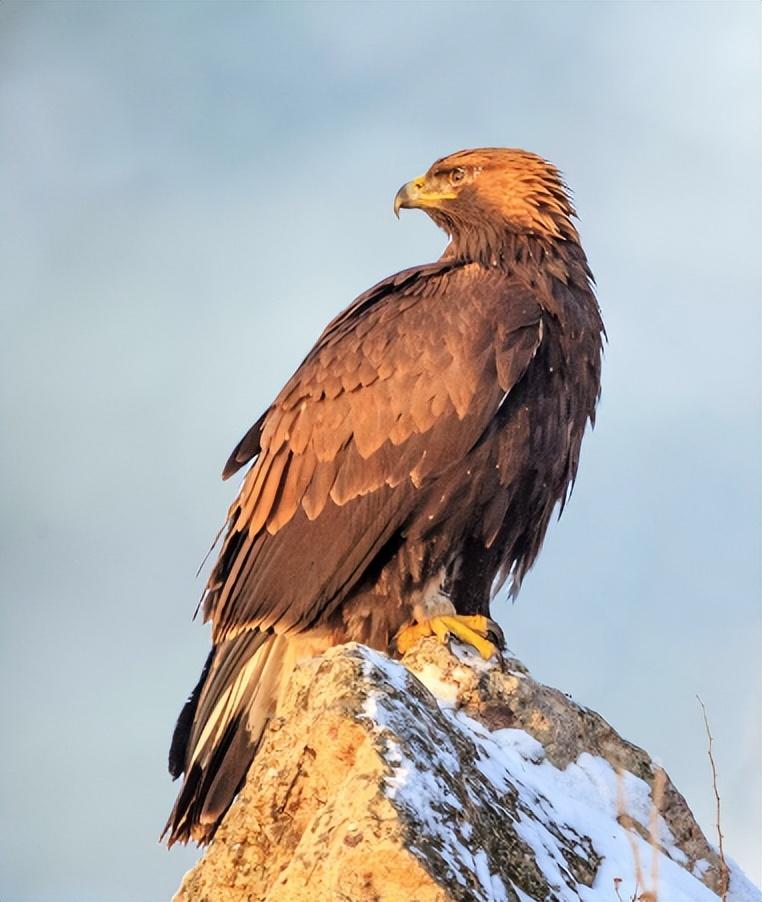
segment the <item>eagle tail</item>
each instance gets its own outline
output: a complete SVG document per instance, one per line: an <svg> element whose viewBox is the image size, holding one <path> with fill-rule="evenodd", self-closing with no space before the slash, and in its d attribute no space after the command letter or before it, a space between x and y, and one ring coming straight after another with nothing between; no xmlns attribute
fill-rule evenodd
<svg viewBox="0 0 762 902"><path fill-rule="evenodd" d="M170 746L169 771L174 779L184 772L184 781L161 837L167 837L168 845L193 840L202 845L210 842L235 796L241 788L266 726L274 712L282 680L286 647L286 638L252 628L213 647L197 684L180 713Z"/></svg>

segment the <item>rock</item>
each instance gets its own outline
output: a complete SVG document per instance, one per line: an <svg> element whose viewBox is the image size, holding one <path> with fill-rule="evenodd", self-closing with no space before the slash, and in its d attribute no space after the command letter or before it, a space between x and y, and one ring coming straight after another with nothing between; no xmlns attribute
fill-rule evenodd
<svg viewBox="0 0 762 902"><path fill-rule="evenodd" d="M186 876L174 902L371 902L496 902L500 900L650 900L687 902L718 899L724 875L716 850L709 844L680 794L644 751L625 741L599 716L558 691L535 682L517 659L486 664L455 644L454 651L427 639L398 662L359 645L340 646L300 665L293 674L278 718L271 723L242 790L202 860ZM759 902L758 891L731 862L729 901Z"/></svg>

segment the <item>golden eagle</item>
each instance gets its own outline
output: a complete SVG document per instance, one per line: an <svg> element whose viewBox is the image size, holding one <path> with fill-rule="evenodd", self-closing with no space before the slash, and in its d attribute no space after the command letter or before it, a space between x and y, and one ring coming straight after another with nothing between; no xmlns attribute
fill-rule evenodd
<svg viewBox="0 0 762 902"><path fill-rule="evenodd" d="M289 672L299 658L352 639L385 651L402 651L423 635L458 636L489 657L499 631L488 618L493 588L509 577L514 595L539 552L553 509L563 505L575 477L582 438L599 396L603 327L568 192L556 167L536 155L516 149L464 150L441 159L397 193L393 208L421 208L451 237L439 261L404 270L369 289L333 320L275 400L235 447L223 471L223 479L252 462L229 513L223 545L202 599L204 619L212 622L212 648L198 683L178 718L169 756L170 774L185 778L164 832L170 842L209 842L242 783Z"/></svg>

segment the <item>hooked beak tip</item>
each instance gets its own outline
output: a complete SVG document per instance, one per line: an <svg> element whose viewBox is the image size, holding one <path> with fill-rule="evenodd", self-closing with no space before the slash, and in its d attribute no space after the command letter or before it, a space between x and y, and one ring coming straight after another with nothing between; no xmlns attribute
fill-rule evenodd
<svg viewBox="0 0 762 902"><path fill-rule="evenodd" d="M394 215L398 220L400 217L400 210L403 206L404 198L403 194L404 190L404 186L395 196L393 206Z"/></svg>
<svg viewBox="0 0 762 902"><path fill-rule="evenodd" d="M416 206L416 199L420 192L423 181L419 178L403 185L397 193L394 199L393 209L395 215L399 220L399 211L404 208L408 208Z"/></svg>

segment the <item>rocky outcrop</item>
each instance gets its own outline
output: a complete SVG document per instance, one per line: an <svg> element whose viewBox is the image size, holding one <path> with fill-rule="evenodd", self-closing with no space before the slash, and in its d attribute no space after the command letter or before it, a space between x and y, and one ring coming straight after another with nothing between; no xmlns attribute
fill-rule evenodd
<svg viewBox="0 0 762 902"><path fill-rule="evenodd" d="M517 659L486 664L458 646L454 651L428 639L397 662L357 644L338 647L299 666L292 678L278 718L271 723L244 787L202 860L186 875L175 902L322 902L330 900L401 902L496 902L500 900L656 900L667 902L716 900L723 890L723 867L680 794L644 751L625 741L599 716L558 691L534 681ZM758 902L760 894L731 863L728 898L737 902Z"/></svg>

